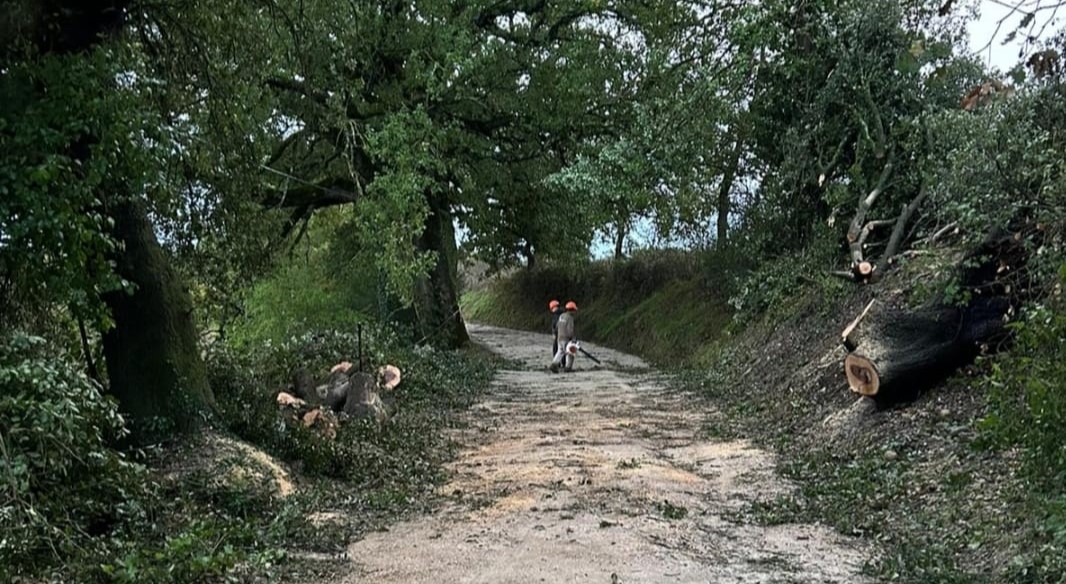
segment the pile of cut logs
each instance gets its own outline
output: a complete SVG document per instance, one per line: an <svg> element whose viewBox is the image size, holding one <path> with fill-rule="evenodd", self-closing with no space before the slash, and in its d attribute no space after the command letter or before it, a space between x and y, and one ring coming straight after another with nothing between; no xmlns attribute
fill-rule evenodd
<svg viewBox="0 0 1066 584"><path fill-rule="evenodd" d="M401 382L401 371L393 365L382 366L374 373L363 372L346 361L332 367L324 383L316 384L310 372L303 367L295 371L288 391L278 392L276 400L283 417L290 424L299 424L312 429L328 439L335 438L339 425L348 419L369 419L380 425L388 421L388 411L381 397L381 393L393 391Z"/></svg>

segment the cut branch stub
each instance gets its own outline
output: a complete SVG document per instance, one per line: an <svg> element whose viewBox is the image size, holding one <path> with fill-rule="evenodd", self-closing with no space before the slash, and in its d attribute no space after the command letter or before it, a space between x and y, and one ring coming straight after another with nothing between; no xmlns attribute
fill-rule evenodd
<svg viewBox="0 0 1066 584"><path fill-rule="evenodd" d="M853 264L852 273L856 282L869 282L873 277L875 267L870 261L860 261Z"/></svg>
<svg viewBox="0 0 1066 584"><path fill-rule="evenodd" d="M871 299L864 309L841 333L842 342L845 348L849 353L855 350L857 347L856 341L852 338L852 334L872 308L876 301Z"/></svg>

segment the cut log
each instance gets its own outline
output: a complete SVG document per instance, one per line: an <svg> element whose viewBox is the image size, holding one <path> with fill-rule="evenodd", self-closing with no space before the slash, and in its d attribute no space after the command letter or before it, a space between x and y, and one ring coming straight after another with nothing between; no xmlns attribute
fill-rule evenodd
<svg viewBox="0 0 1066 584"><path fill-rule="evenodd" d="M348 373L352 367L352 363L347 361L343 361L331 367L330 373L332 374L336 372Z"/></svg>
<svg viewBox="0 0 1066 584"><path fill-rule="evenodd" d="M305 406L306 404L305 400L296 397L286 392L279 392L276 397L276 402L281 407L286 407L299 408Z"/></svg>
<svg viewBox="0 0 1066 584"><path fill-rule="evenodd" d="M1004 334L1004 317L1010 305L1003 298L978 298L966 308L945 306L915 310L887 309L873 311L847 335L854 348L844 359L844 370L851 390L860 395L873 397L881 404L914 400L923 389L939 382L979 353L982 343L988 343Z"/></svg>
<svg viewBox="0 0 1066 584"><path fill-rule="evenodd" d="M381 380L382 388L387 391L390 391L396 388L399 384L401 380L401 372L395 365L388 364L379 368L378 374Z"/></svg>
<svg viewBox="0 0 1066 584"><path fill-rule="evenodd" d="M293 391L295 396L309 403L319 403L319 398L315 390L315 386L314 381L309 371L305 368L297 368L293 373L292 381Z"/></svg>
<svg viewBox="0 0 1066 584"><path fill-rule="evenodd" d="M350 382L346 374L338 373L332 374L327 384L319 388L322 395L322 403L337 413L342 410L349 393Z"/></svg>
<svg viewBox="0 0 1066 584"><path fill-rule="evenodd" d="M861 395L874 397L880 405L913 399L924 389L937 383L981 352L995 350L1008 339L1006 321L1026 295L1028 244L1041 241L1043 233L1038 225L1020 222L1013 229L994 231L975 249L968 253L957 269L956 286L967 293L968 301L965 306L958 306L958 297L943 296L918 309L880 307L857 319L843 334L845 345L851 352L844 358L844 371L851 390Z"/></svg>
<svg viewBox="0 0 1066 584"><path fill-rule="evenodd" d="M387 413L384 405L377 391L377 384L373 375L361 372L356 372L351 377L348 386L348 394L344 406L344 412L355 419L372 419L378 423L384 423L387 418Z"/></svg>
<svg viewBox="0 0 1066 584"><path fill-rule="evenodd" d="M853 266L853 273L856 281L870 281L874 271L874 266L871 262L865 261L860 261Z"/></svg>
<svg viewBox="0 0 1066 584"><path fill-rule="evenodd" d="M922 390L939 382L979 353L982 345L1004 335L1003 316L1010 307L1004 298L977 298L967 307L943 306L916 310L884 309L871 311L865 319L860 319L846 337L853 351L844 358L844 374L853 392L875 398L880 405L914 400Z"/></svg>

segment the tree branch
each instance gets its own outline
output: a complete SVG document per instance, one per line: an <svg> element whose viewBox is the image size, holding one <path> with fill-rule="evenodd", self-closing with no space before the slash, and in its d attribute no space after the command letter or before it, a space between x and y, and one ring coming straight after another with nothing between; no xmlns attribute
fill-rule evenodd
<svg viewBox="0 0 1066 584"><path fill-rule="evenodd" d="M908 204L903 207L901 212L895 223L894 227L887 246L882 257L882 262L891 262L898 252L903 242L905 229L911 217L927 196L928 191L923 184L918 195Z"/></svg>

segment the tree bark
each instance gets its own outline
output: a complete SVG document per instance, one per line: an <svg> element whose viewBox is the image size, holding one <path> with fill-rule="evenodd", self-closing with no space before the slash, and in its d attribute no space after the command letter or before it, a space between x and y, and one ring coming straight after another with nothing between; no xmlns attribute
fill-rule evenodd
<svg viewBox="0 0 1066 584"><path fill-rule="evenodd" d="M522 254L526 259L526 268L531 271L536 267L536 255L532 245L527 239L522 246Z"/></svg>
<svg viewBox="0 0 1066 584"><path fill-rule="evenodd" d="M882 263L890 263L898 253L904 241L904 234L911 217L924 200L928 192L923 183L923 185L918 195L908 204L903 207L899 216L896 221L882 259Z"/></svg>
<svg viewBox="0 0 1066 584"><path fill-rule="evenodd" d="M200 356L190 297L157 240L143 204L133 201L123 201L111 207L111 217L115 220L114 237L124 245L124 252L116 258L117 274L135 286L132 292L119 290L102 295L114 318L114 326L102 335L111 393L118 398L120 409L131 417L142 438L154 438L143 423L164 421L163 430L187 431L200 425L214 405L214 397L208 384L205 368Z"/></svg>
<svg viewBox="0 0 1066 584"><path fill-rule="evenodd" d="M730 196L743 152L743 141L741 137L737 136L730 160L722 179L717 196L717 206L716 245L722 247L727 243L728 229L728 218L731 208L731 201Z"/></svg>
<svg viewBox="0 0 1066 584"><path fill-rule="evenodd" d="M617 226L617 230L614 249L614 259L624 259L624 244L627 233L626 225L624 221L620 221Z"/></svg>
<svg viewBox="0 0 1066 584"><path fill-rule="evenodd" d="M102 385L102 379L92 353L92 348L88 337L88 333L83 318L77 317L77 323L81 347L86 366L87 375L93 380Z"/></svg>
<svg viewBox="0 0 1066 584"><path fill-rule="evenodd" d="M422 232L417 241L418 248L423 251L432 251L436 253L436 259L428 275L421 278L416 287L416 329L423 341L443 348L455 348L468 343L469 337L458 304L457 264L458 258L451 212L445 194L428 190L426 195L430 210Z"/></svg>
<svg viewBox="0 0 1066 584"><path fill-rule="evenodd" d="M846 237L848 243L852 269L857 281L867 281L872 275L874 267L864 256L863 246L870 231L883 222L873 222L867 224L866 215L884 191L894 169L894 150L889 150L888 159L883 168L876 185L869 193L859 198L855 214L849 224Z"/></svg>

